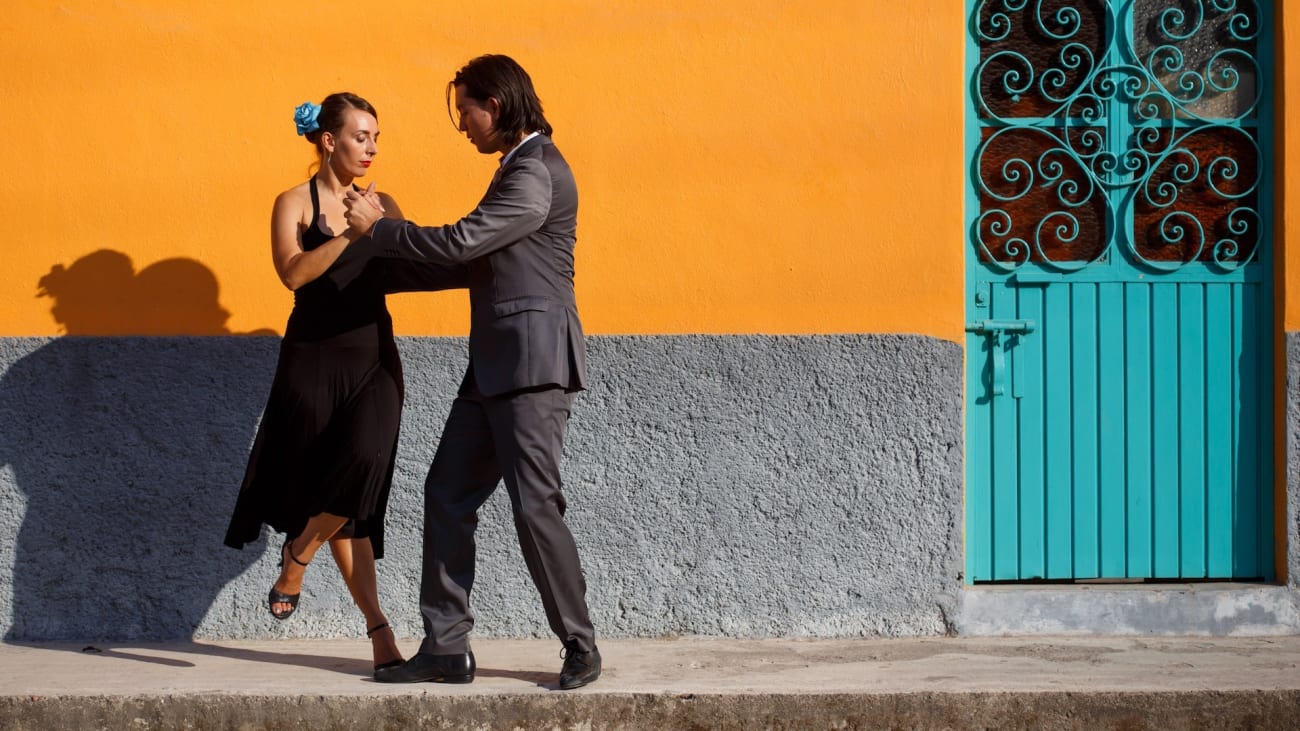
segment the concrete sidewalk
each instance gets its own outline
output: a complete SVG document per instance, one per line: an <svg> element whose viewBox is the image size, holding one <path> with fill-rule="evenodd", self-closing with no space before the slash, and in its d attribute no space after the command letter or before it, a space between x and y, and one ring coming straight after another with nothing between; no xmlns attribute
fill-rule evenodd
<svg viewBox="0 0 1300 731"><path fill-rule="evenodd" d="M363 640L234 641L155 644L0 644L0 729L103 728L747 728L1300 728L1300 637L1237 638L1089 637L808 640L603 640L604 674L596 684L573 692L555 691L559 644L548 640L481 640L474 644L479 670L473 685L383 685L369 680L369 644Z"/></svg>

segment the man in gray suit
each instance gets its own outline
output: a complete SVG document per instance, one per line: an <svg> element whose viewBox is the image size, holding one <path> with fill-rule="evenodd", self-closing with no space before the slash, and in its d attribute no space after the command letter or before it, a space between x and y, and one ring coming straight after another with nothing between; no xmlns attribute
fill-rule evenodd
<svg viewBox="0 0 1300 731"><path fill-rule="evenodd" d="M375 673L379 682L471 682L476 668L468 640L473 620L468 601L474 577L477 511L504 478L526 566L541 596L549 625L565 646L560 688L583 687L600 676L601 663L585 598L586 588L574 539L563 520L565 509L560 470L563 439L575 393L585 387L585 346L573 290L577 190L571 170L550 138L552 131L527 73L507 56L489 55L473 59L448 83L448 105L453 95L460 128L481 153L503 155L497 172L477 208L453 225L428 227L381 217L375 195L350 192L347 217L352 236L369 235L348 246L347 258L381 257L443 267L464 277L472 301L468 369L451 409L425 485L425 516L420 604L426 635L419 652L403 665Z"/></svg>

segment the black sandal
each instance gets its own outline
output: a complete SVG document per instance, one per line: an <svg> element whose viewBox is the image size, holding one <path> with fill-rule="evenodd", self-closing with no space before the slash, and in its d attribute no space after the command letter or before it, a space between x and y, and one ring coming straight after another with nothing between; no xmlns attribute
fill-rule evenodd
<svg viewBox="0 0 1300 731"><path fill-rule="evenodd" d="M277 591L273 585L269 593L269 605L272 616L278 620L284 620L293 614L297 607L301 593L290 595ZM292 551L292 539L286 538L281 550L281 556L279 566L283 568L286 553L293 562L306 568L309 564L296 559ZM289 604L289 610L278 612L274 609L274 604Z"/></svg>
<svg viewBox="0 0 1300 731"><path fill-rule="evenodd" d="M402 665L405 661L399 657L398 659L375 665L373 669L377 673L382 670ZM382 630L390 628L389 623L384 622L367 630L366 634L367 638L371 638L376 633Z"/></svg>

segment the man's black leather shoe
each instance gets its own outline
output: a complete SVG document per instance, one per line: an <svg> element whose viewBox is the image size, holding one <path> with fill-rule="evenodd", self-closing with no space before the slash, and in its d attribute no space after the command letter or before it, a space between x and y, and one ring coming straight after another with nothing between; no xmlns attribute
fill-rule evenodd
<svg viewBox="0 0 1300 731"><path fill-rule="evenodd" d="M436 682L455 683L469 683L473 681L476 665L472 651L455 654L438 654L418 653L400 666L374 670L374 678L377 682L392 683Z"/></svg>
<svg viewBox="0 0 1300 731"><path fill-rule="evenodd" d="M568 690L578 688L586 685L594 681L601 675L601 657L597 648L593 647L590 652L581 652L569 647L565 647L565 657L560 676L560 690Z"/></svg>

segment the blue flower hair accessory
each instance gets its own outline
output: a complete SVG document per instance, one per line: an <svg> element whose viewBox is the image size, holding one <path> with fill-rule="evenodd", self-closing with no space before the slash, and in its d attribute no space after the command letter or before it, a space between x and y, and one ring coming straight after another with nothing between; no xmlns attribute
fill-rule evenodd
<svg viewBox="0 0 1300 731"><path fill-rule="evenodd" d="M301 136L320 129L317 119L321 110L321 106L309 101L301 104L295 109L294 118L297 130L297 134Z"/></svg>

